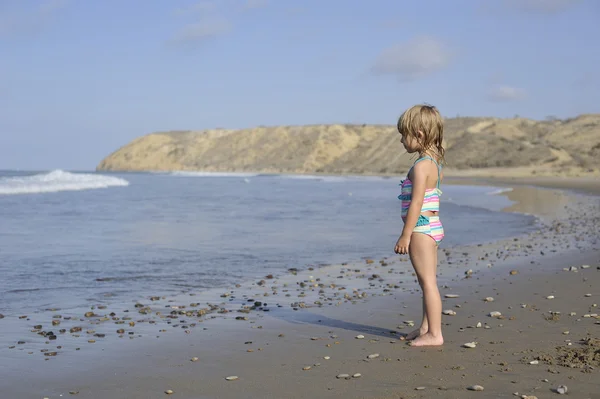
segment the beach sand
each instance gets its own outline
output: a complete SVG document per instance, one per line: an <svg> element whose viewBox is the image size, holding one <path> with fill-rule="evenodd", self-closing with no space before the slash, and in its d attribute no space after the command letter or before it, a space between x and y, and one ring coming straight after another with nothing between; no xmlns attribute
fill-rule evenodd
<svg viewBox="0 0 600 399"><path fill-rule="evenodd" d="M506 210L540 215L539 231L502 241L440 250L439 281L444 308L443 325L445 344L441 347L413 348L398 339L419 325L421 314L421 296L407 256L392 255L382 259L363 259L353 264L328 266L277 275L222 291L222 297L212 298L214 305L205 315L197 314L209 297L148 298L140 308L93 310L102 317L84 325L81 333L60 335L57 340L30 340L9 350L2 348L0 398L160 398L165 397L195 399L212 398L450 398L479 397L483 398L552 397L559 386L567 386L569 398L600 398L600 220L600 198L593 196L582 196L570 191L529 187L534 181L520 183L509 179L495 182L515 189L502 194L520 202ZM599 183L581 186L558 182L557 187L598 192ZM62 321L62 329L83 324L82 319ZM25 335L34 323L32 316L21 321ZM460 179L462 184L490 184L490 181ZM251 310L235 311L252 304L249 300L264 302ZM467 389L475 384L485 388L481 393ZM57 351L57 356L45 356L41 350ZM463 347L464 343L476 343L474 348ZM50 330L48 318L42 330ZM491 317L490 312L500 312L501 316ZM102 330L106 337L93 337ZM229 376L239 377L231 382L225 379ZM141 315L138 310L151 309Z"/></svg>

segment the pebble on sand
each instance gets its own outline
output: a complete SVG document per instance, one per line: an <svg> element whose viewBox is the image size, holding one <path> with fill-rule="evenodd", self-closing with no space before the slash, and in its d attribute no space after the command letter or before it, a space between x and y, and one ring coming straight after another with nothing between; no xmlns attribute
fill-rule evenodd
<svg viewBox="0 0 600 399"><path fill-rule="evenodd" d="M497 311L493 311L489 313L490 318L491 317L495 317L493 318L499 317L501 316L501 312Z"/></svg>
<svg viewBox="0 0 600 399"><path fill-rule="evenodd" d="M336 377L336 378L341 379L349 379L350 377L350 375L348 374L338 374Z"/></svg>
<svg viewBox="0 0 600 399"><path fill-rule="evenodd" d="M379 353L373 353L375 354L371 354L366 357L369 359L375 359L379 357L380 356Z"/></svg>
<svg viewBox="0 0 600 399"><path fill-rule="evenodd" d="M363 339L366 337L363 335L358 335L354 338L359 339Z"/></svg>
<svg viewBox="0 0 600 399"><path fill-rule="evenodd" d="M477 342L469 342L462 345L465 348L475 348L477 346Z"/></svg>
<svg viewBox="0 0 600 399"><path fill-rule="evenodd" d="M555 389L556 393L561 394L566 394L568 390L567 386L565 385L560 385Z"/></svg>
<svg viewBox="0 0 600 399"><path fill-rule="evenodd" d="M445 294L445 298L459 298L459 295L457 294Z"/></svg>
<svg viewBox="0 0 600 399"><path fill-rule="evenodd" d="M174 393L174 391L173 391L169 389L165 391L165 394L170 395Z"/></svg>
<svg viewBox="0 0 600 399"><path fill-rule="evenodd" d="M195 362L196 362L200 359L197 357L192 357L190 360L190 361Z"/></svg>
<svg viewBox="0 0 600 399"><path fill-rule="evenodd" d="M484 389L484 387L480 385L474 385L467 387L468 390L475 391L483 391Z"/></svg>
<svg viewBox="0 0 600 399"><path fill-rule="evenodd" d="M454 311L450 309L448 310L443 310L443 312L442 312L444 315L455 316L457 313Z"/></svg>
<svg viewBox="0 0 600 399"><path fill-rule="evenodd" d="M229 376L225 378L228 381L234 381L238 379L240 377L236 376Z"/></svg>

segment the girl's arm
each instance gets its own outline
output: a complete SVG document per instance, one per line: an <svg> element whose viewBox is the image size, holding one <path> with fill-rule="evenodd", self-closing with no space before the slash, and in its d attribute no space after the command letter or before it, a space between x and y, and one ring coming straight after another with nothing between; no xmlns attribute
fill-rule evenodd
<svg viewBox="0 0 600 399"><path fill-rule="evenodd" d="M413 169L413 176L411 180L412 184L412 192L411 201L407 215L405 224L401 236L410 237L415 227L422 209L426 189L426 185L428 174L429 165L425 162L418 162Z"/></svg>
<svg viewBox="0 0 600 399"><path fill-rule="evenodd" d="M411 179L412 185L412 190L411 201L402 233L397 242L395 248L395 253L407 254L411 236L416 225L423 205L426 187L426 183L428 175L428 166L426 162L418 162L413 169L413 175Z"/></svg>

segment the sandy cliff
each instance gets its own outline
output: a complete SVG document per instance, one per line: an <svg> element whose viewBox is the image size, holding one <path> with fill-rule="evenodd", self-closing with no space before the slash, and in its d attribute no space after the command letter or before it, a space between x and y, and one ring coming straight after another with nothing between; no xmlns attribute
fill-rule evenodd
<svg viewBox="0 0 600 399"><path fill-rule="evenodd" d="M302 126L260 127L250 129L159 132L140 137L109 155L98 165L97 170L108 171L242 171L288 173L309 173L388 174L405 172L412 160L403 150L394 125L307 125ZM445 135L449 173L460 175L532 175L599 175L600 145L600 114L589 114L566 120L538 121L520 118L508 119L486 118L452 118L445 121Z"/></svg>

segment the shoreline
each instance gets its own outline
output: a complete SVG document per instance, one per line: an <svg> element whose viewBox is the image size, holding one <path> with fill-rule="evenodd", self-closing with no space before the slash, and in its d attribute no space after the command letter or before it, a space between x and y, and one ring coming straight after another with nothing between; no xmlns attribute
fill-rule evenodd
<svg viewBox="0 0 600 399"><path fill-rule="evenodd" d="M367 339L358 341L353 338L357 331L373 335L378 339L377 343L381 344L389 338L393 340L396 335L390 335L388 331L394 329L393 324L382 320L387 319L399 309L392 311L389 305L391 299L397 305L398 299L409 309L414 321L418 324L419 294L407 259L392 261L386 258L364 263L356 262L349 265L338 265L298 271L297 275L291 274L264 280L262 285L254 283L244 289L250 290L230 293L225 298L240 306L249 299L274 301L264 295L274 296L273 285L282 295L285 291L284 284L288 284L287 290L297 295L298 284L303 283L302 291L308 296L300 298L292 296L285 300L280 294L275 301L285 306L280 308L269 306L270 313L254 309L248 313L216 313L207 317L218 317L203 325L200 319L197 325L188 335L182 332L160 335L161 346L149 348L151 327L146 334L148 339L123 339L118 345L119 353L109 349L97 348L90 350L88 345L80 340L79 345L93 357L100 356L105 363L99 367L102 371L91 369L86 371L93 372L94 377L90 379L80 374L90 366L81 363L86 361L75 354L62 353L46 362L31 358L24 361L17 356L13 356L14 374L15 378L30 367L45 371L50 379L42 378L26 390L15 390L14 386L1 388L6 392L14 392L17 397L27 397L32 394L50 397L57 397L58 392L64 393L69 389L69 385L80 392L80 397L122 397L126 398L147 397L160 397L165 394L156 390L156 382L162 380L166 386L165 378L181 388L167 388L176 392L188 390L194 397L305 397L301 395L337 395L344 393L345 397L387 397L385 393L365 377L373 375L373 370L368 370L376 361L364 362L362 358L355 359L356 351L365 352L365 348L358 349L353 343L375 344ZM556 232L553 238L543 237L548 233L542 231L525 238L517 237L494 243L472 245L441 250L440 275L440 285L448 288L442 288L442 295L456 289L463 298L463 293L471 287L462 282L481 281L482 287L492 279L500 279L499 271L518 263L521 275L534 271L534 267L548 260L554 265L541 273L557 273L558 267L556 263L564 262L565 255L561 253L557 255L552 253L557 245L571 245L567 258L590 261L592 266L589 270L590 278L598 279L595 266L600 258L597 244L592 243L589 249L577 249L578 241L573 239L572 235L581 234L577 225L564 232ZM317 386L310 387L311 391L302 391L289 395L279 390L280 396L264 391L266 380L276 384L278 379L264 375L275 371L277 360L262 355L259 363L244 359L254 353L273 351L276 346L276 355L285 358L286 364L291 364L311 351L312 345L326 341L333 347L340 345L349 351L347 355L340 353L334 357L341 356L343 364L356 363L366 367L365 371L358 371L366 376L352 381L342 381L330 376L325 380L316 378L324 384L320 388L327 387L327 391L317 390ZM192 365L202 364L205 368L197 369L199 373L213 376L214 380L205 381L201 384L186 371L180 374L177 370L188 369L189 359L182 359L185 350L189 351L189 347L182 348L181 340L190 346L202 345L202 358L213 359L210 366L200 360ZM560 190L556 190L550 197L545 190L544 196L551 199L546 215L542 215L542 223L551 228L557 225L548 219L552 213L549 208L558 209L565 204L576 208L579 204L567 202L577 197ZM331 321L327 328L335 331L344 342L337 344L322 331L324 336L312 341L307 335L315 328L319 329L319 319ZM310 385L313 377L310 376L311 370L304 370L300 367L300 376L295 369L283 374L282 378L293 385L296 377ZM239 381L222 383L227 366L233 368L236 363L243 365ZM127 366L124 373L137 380L132 386L137 386L139 392L125 386L125 376L113 375L109 370L115 367L119 368ZM308 301L322 299L319 290L327 291L333 305L320 307ZM531 195L530 188L522 187L501 195ZM265 341L264 330L273 333L275 329L285 331L284 337L269 336L270 343ZM449 351L455 350L456 339L449 331L444 348L450 347ZM532 204L525 206L522 201L506 211L517 211L531 208ZM145 355L160 359L159 365L143 363ZM306 310L297 305L298 311L292 310L289 306L293 301L308 304ZM444 316L444 322L458 320L462 311L457 307L458 316ZM75 380L67 378L63 373L70 368L78 376ZM264 342L265 347L258 349L252 344L244 345L240 342ZM138 315L132 315L141 330L137 327L131 330L144 331ZM292 348L291 353L295 355L290 360L287 347L275 342L284 342ZM353 385L362 396L350 396L356 394L346 389ZM233 360L224 360L219 353L229 353ZM534 196L533 209L539 211L539 201ZM330 362L320 360L321 366L310 366L314 371ZM465 279L464 273L469 270L474 270L469 279ZM377 374L382 376L386 373L378 368L386 366L377 365ZM186 320L171 327L180 327L190 323ZM296 336L299 341L287 342L291 339L279 339ZM337 297L335 291L342 286L346 287ZM140 366L134 359L137 355L142 355ZM421 397L417 390L406 394ZM370 387L367 392L358 386L363 384ZM533 254L540 248L548 254ZM169 306L166 302L159 300L156 305ZM57 363L50 373L47 365ZM177 299L169 297L168 301L183 301L183 298ZM165 366L174 362L175 353L177 366ZM378 380L384 386L390 386L389 382ZM388 394L394 394L399 390L393 388ZM404 329L397 329L397 333L408 332ZM101 345L102 339L97 339L96 346ZM424 350L430 355L432 351L430 347ZM444 300L444 309L446 309L449 300ZM262 374L254 374L254 369L260 370ZM346 387L340 390L338 386L345 383ZM587 197L580 197L581 201L589 201ZM367 294L368 300L362 297L363 292ZM197 396L203 392L210 396ZM594 297L598 297L599 292L593 292ZM478 310L476 305L472 308L472 312ZM298 389L307 387L296 384ZM343 278L337 279L343 270ZM423 361L417 357L411 361ZM567 219L573 215L562 215ZM529 262L534 262L533 266L527 266ZM183 318L194 318L183 314ZM258 321L263 328L257 328ZM338 369L343 371L341 365L337 365ZM154 378L150 379L146 376L151 374ZM42 385L47 387L45 391L41 389ZM339 285L334 288L327 284ZM221 388L225 396L220 396ZM199 298L194 298L193 301L199 302ZM231 298L237 295L243 295L237 298ZM135 375L138 369L141 374ZM355 313L360 308L362 312ZM116 396L121 393L126 396ZM527 245L533 246L528 250ZM565 267L578 265L570 264ZM246 351L253 348L253 352ZM397 343L392 345L401 346Z"/></svg>

